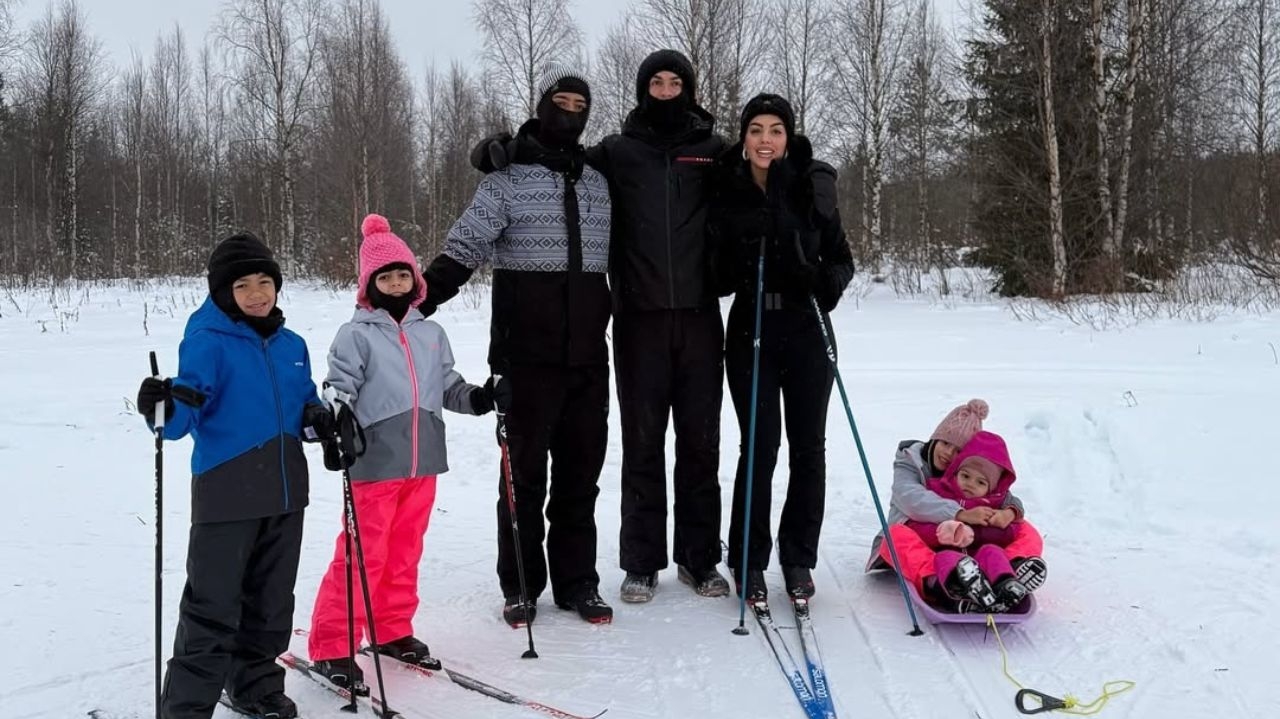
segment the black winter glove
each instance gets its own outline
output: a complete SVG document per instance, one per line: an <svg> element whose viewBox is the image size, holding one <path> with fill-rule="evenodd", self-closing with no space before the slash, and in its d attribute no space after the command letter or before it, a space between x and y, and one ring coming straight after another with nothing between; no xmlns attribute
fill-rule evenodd
<svg viewBox="0 0 1280 719"><path fill-rule="evenodd" d="M510 382L500 375L494 375L487 380L483 389L491 400L493 408L502 415L508 413L511 407L512 399L512 393Z"/></svg>
<svg viewBox="0 0 1280 719"><path fill-rule="evenodd" d="M514 152L514 139L510 133L504 131L485 137L474 146L470 154L470 162L473 167L481 172L488 173L504 169L512 163Z"/></svg>
<svg viewBox="0 0 1280 719"><path fill-rule="evenodd" d="M811 294L818 293L821 277L820 269L813 265L805 263L793 265L789 268L788 277L789 286L794 291L807 297Z"/></svg>
<svg viewBox="0 0 1280 719"><path fill-rule="evenodd" d="M485 415L494 409L494 402L490 391L484 387L476 387L470 392L469 397L473 414L479 416Z"/></svg>
<svg viewBox="0 0 1280 719"><path fill-rule="evenodd" d="M154 425L157 405L163 401L165 406L165 421L171 418L174 410L172 387L172 380L167 378L147 377L142 382L137 394L136 405L139 412L149 423Z"/></svg>
<svg viewBox="0 0 1280 719"><path fill-rule="evenodd" d="M346 402L340 402L335 405L338 413L333 417L334 427L330 438L323 442L324 464L329 471L340 471L350 468L364 452L365 442L363 431L355 417L354 412Z"/></svg>
<svg viewBox="0 0 1280 719"><path fill-rule="evenodd" d="M303 408L303 442L322 442L332 439L336 436L336 423L332 413L326 406L310 403Z"/></svg>

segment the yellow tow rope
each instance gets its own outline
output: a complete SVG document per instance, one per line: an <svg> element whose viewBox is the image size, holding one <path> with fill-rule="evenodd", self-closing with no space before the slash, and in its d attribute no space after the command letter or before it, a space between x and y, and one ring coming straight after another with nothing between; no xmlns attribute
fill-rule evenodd
<svg viewBox="0 0 1280 719"><path fill-rule="evenodd" d="M1105 682L1100 697L1084 705L1075 696L1067 695L1060 699L1025 687L1010 674L1008 654L1001 638L993 615L987 614L987 625L994 634L1002 656L1002 669L1004 674L1019 690L1015 698L1015 704L1020 712L1027 715L1053 711L1060 711L1067 714L1082 716L1096 715L1102 711L1111 698L1133 688L1137 683L1129 680L1118 680ZM1033 699L1037 704L1028 706L1027 699Z"/></svg>

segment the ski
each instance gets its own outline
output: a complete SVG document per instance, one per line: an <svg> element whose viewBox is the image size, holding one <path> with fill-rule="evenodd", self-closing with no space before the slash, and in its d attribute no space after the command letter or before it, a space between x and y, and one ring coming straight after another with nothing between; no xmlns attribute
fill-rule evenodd
<svg viewBox="0 0 1280 719"><path fill-rule="evenodd" d="M808 719L824 719L825 715L819 701L806 682L804 675L799 668L779 628L772 618L767 602L763 601L751 601L749 605L776 660L779 667L785 676Z"/></svg>
<svg viewBox="0 0 1280 719"><path fill-rule="evenodd" d="M812 691L821 710L821 719L837 719L834 704L828 684L807 599L803 598L792 598L792 606L803 652L812 686Z"/></svg>
<svg viewBox="0 0 1280 719"><path fill-rule="evenodd" d="M561 719L596 719L606 713L607 708L591 716L578 715L532 700L498 688L445 666L441 671L455 684L505 703L523 707L527 709ZM404 663L392 657L381 655L383 666L393 668L399 672L412 674L427 678L436 678L437 671L414 664ZM308 636L308 630L299 628L294 630L295 636L304 637ZM339 689L319 678L311 677L332 690ZM362 654L370 655L371 648L366 646L360 650ZM305 662L295 657L295 661Z"/></svg>
<svg viewBox="0 0 1280 719"><path fill-rule="evenodd" d="M440 670L455 684L505 703L515 705L560 719L596 719L606 713L607 709L590 716L577 715L506 691L452 669L445 667ZM406 663L384 655L384 666L390 666L400 672L428 678L437 678L437 671L426 668L419 665ZM361 652L368 654L371 650L366 646Z"/></svg>
<svg viewBox="0 0 1280 719"><path fill-rule="evenodd" d="M278 661L285 667L295 671L346 701L350 702L352 695L351 690L331 683L318 674L312 671L310 662L295 655L290 652L286 652L278 657ZM368 696L356 694L357 702L364 705L372 711L374 715L386 719L404 719L403 715L396 711L385 708L380 699L372 695Z"/></svg>

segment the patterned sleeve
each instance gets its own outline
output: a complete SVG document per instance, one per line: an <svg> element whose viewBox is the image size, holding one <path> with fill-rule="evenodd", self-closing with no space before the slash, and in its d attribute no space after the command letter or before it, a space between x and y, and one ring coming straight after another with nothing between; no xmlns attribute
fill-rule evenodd
<svg viewBox="0 0 1280 719"><path fill-rule="evenodd" d="M480 182L471 203L449 231L446 238L444 254L473 270L492 259L494 252L494 245L510 222L507 199L509 187L507 171L500 171L488 175Z"/></svg>

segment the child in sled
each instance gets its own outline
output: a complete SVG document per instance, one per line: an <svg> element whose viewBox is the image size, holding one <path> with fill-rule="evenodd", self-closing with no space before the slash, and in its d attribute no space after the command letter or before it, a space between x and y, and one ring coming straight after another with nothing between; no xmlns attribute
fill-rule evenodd
<svg viewBox="0 0 1280 719"><path fill-rule="evenodd" d="M404 662L437 669L441 665L431 657L428 645L414 635L412 621L419 603L418 574L425 534L436 495L437 475L447 471L445 432L442 409L479 416L493 410L492 389L468 384L455 369L450 344L442 326L425 318L417 308L427 295L426 282L411 251L380 215L370 215L363 220L355 314L340 327L329 352L326 382L350 407L365 436L365 450L360 457L347 458L370 597L378 652ZM316 671L340 687L363 688L363 674L349 655L344 534L339 534L332 561L320 585L312 616L308 650ZM357 575L353 594L357 644L369 634Z"/></svg>
<svg viewBox="0 0 1280 719"><path fill-rule="evenodd" d="M941 478L965 445L980 431L989 411L988 403L976 398L951 410L926 441L910 440L901 442L895 459L892 492L887 520L904 579L925 597L950 607L956 605L940 592L935 573L935 550L915 531L904 523L911 520L934 523L956 520L972 526L993 526L998 529L1013 525L1013 535L1010 542L1002 548L1018 580L1032 592L1042 585L1047 575L1047 568L1042 558L1043 540L1032 524L1023 520L1022 502L1012 493L1006 494L999 508L985 507L966 508L960 502L931 492L926 485L929 480ZM888 545L879 533L874 539L866 571L894 568Z"/></svg>
<svg viewBox="0 0 1280 719"><path fill-rule="evenodd" d="M1031 592L1017 577L1004 548L1013 542L1022 527L1020 504L1007 504L1016 476L1004 440L994 433L979 431L957 453L942 476L926 480L925 487L939 497L957 502L963 507L967 521L952 519L936 522L909 520L905 523L930 549L934 549L934 574L922 582L926 597L966 602L979 612L1003 611L1019 605Z"/></svg>

